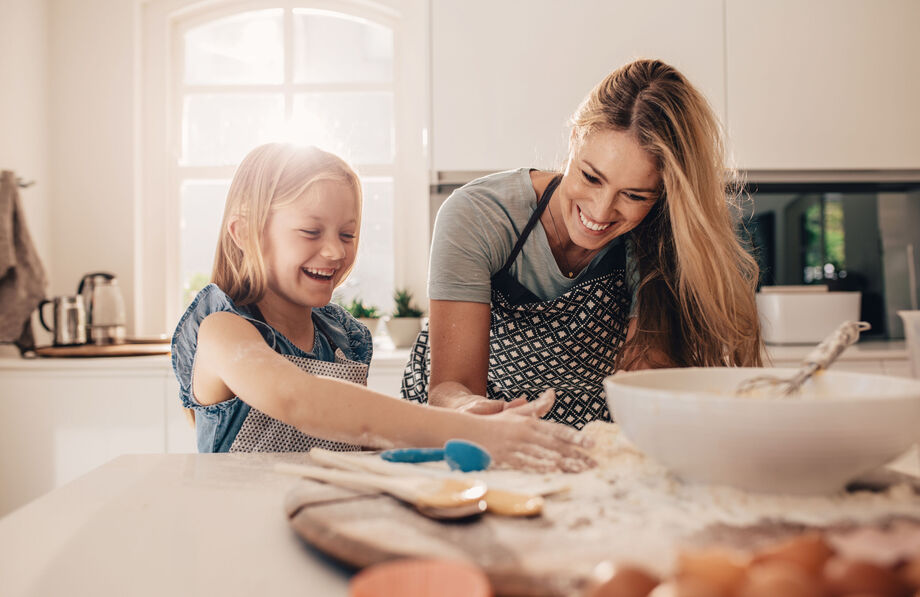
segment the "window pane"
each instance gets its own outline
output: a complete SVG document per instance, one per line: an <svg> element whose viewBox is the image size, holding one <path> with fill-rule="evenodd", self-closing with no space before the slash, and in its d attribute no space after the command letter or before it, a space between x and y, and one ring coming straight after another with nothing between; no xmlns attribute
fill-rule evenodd
<svg viewBox="0 0 920 597"><path fill-rule="evenodd" d="M230 180L196 180L183 182L180 189L180 266L183 297L183 305L187 305L198 291L209 281L213 263L215 249L217 245L225 199L230 185Z"/></svg>
<svg viewBox="0 0 920 597"><path fill-rule="evenodd" d="M378 307L381 312L389 313L393 310L392 297L394 289L393 230L393 178L366 178L362 180L364 195L360 241L356 265L347 279L336 291L336 301L348 302L357 297L362 299L365 304Z"/></svg>
<svg viewBox="0 0 920 597"><path fill-rule="evenodd" d="M294 10L294 83L369 82L388 82L392 80L393 62L393 33L389 28L361 19L338 16L328 12L305 10Z"/></svg>
<svg viewBox="0 0 920 597"><path fill-rule="evenodd" d="M271 10L252 11L223 18L189 30L185 35L185 83L190 84L282 84L284 70L282 9Z"/></svg>
<svg viewBox="0 0 920 597"><path fill-rule="evenodd" d="M392 162L394 153L393 146L393 94L388 92L330 92L301 94L295 96L293 111L292 131L296 133L300 143L316 145L339 155L354 164L384 164Z"/></svg>
<svg viewBox="0 0 920 597"><path fill-rule="evenodd" d="M255 146L273 139L284 129L284 102L282 94L188 94L185 100L183 128L183 165L200 166L237 164Z"/></svg>

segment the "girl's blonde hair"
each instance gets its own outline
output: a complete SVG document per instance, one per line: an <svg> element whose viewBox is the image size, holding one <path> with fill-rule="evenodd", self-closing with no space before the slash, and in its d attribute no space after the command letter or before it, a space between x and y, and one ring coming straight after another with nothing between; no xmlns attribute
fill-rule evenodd
<svg viewBox="0 0 920 597"><path fill-rule="evenodd" d="M291 203L320 181L336 181L350 186L354 192L357 217L355 243L356 249L360 229L362 194L360 181L354 170L341 158L315 147L300 147L288 144L270 143L255 148L243 159L236 172L228 193L211 279L221 289L239 306L255 303L264 296L267 282L261 247L263 232L271 211ZM237 246L229 232L230 221L240 217L243 228L239 237L242 247ZM341 280L348 276L347 270Z"/></svg>
<svg viewBox="0 0 920 597"><path fill-rule="evenodd" d="M628 368L642 359L657 365L692 366L761 366L762 340L754 296L760 268L740 241L736 229L738 191L733 191L734 173L726 169L721 127L706 99L673 67L656 60L637 60L618 69L606 77L589 94L572 117L570 152L593 131L609 129L633 133L641 146L657 160L662 182L660 197L642 223L632 233L640 281L637 295L638 331L619 353L617 368ZM656 362L655 354L667 356L669 363Z"/></svg>

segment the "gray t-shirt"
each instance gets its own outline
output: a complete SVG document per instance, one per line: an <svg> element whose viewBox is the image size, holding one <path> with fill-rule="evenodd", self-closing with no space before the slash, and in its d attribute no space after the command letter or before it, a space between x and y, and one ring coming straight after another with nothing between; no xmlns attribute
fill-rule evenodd
<svg viewBox="0 0 920 597"><path fill-rule="evenodd" d="M491 303L491 277L500 270L509 257L516 242L538 204L538 198L532 184L529 167L494 174L474 180L452 193L438 211L433 236L428 281L429 299L486 303ZM539 222L525 241L521 252L508 271L512 277L544 301L559 297L580 281L596 266L611 247L624 240L619 237L597 254L575 278L569 278L561 272L552 254L545 229ZM636 276L628 275L628 281L635 305ZM627 263L629 272L633 272L631 244L627 242Z"/></svg>

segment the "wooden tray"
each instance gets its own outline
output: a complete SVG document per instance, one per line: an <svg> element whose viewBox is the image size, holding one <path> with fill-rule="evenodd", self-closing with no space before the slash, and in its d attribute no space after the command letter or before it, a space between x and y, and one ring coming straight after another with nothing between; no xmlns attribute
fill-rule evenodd
<svg viewBox="0 0 920 597"><path fill-rule="evenodd" d="M677 552L685 548L731 547L745 551L758 549L798 534L809 528L801 524L767 521L757 525L740 527L714 525L686 534L666 525L647 525L624 524L616 529L599 530L588 517L573 525L559 525L558 513L582 511L584 504L574 495L547 498L547 512L541 517L527 519L499 517L488 514L467 522L446 522L429 519L397 500L379 493L358 492L302 479L286 496L285 507L291 527L314 548L352 567L361 568L392 559L407 557L437 557L467 560L480 567L487 575L497 596L563 597L583 593L590 585L598 570L610 564L625 563L637 564L657 574L667 573ZM829 533L851 534L853 527L813 527ZM857 525L863 529L888 524L901 517L894 517L885 522ZM905 521L920 535L920 519L910 518Z"/></svg>
<svg viewBox="0 0 920 597"><path fill-rule="evenodd" d="M36 355L44 357L60 357L75 358L100 357L144 356L170 353L170 344L158 343L143 344L139 342L113 345L95 345L57 346L39 347L35 349Z"/></svg>

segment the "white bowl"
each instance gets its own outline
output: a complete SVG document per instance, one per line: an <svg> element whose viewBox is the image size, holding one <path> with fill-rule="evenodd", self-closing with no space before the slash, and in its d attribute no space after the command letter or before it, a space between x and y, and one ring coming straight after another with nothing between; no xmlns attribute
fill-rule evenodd
<svg viewBox="0 0 920 597"><path fill-rule="evenodd" d="M808 494L835 492L860 475L892 461L920 439L920 380L828 370L814 377L795 398L734 396L734 389L743 380L763 373L791 377L794 369L720 368L683 368L618 373L605 380L606 397L613 418L628 439L649 456L663 464L686 481L728 485L757 492Z"/></svg>

